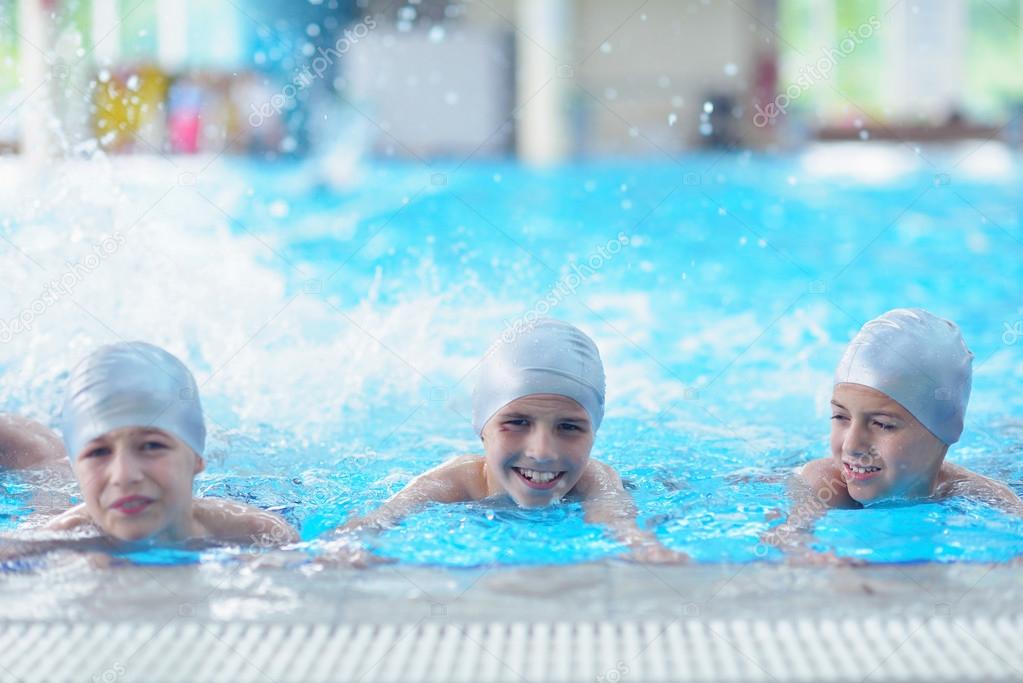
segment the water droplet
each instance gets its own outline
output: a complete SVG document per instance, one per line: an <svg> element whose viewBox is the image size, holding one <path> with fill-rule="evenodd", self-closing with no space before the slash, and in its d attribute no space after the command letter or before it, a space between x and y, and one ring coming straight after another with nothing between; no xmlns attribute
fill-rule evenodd
<svg viewBox="0 0 1023 683"><path fill-rule="evenodd" d="M674 125L677 121L677 114L673 112L671 112L668 116L668 125L670 126L674 126Z"/></svg>
<svg viewBox="0 0 1023 683"><path fill-rule="evenodd" d="M319 35L321 31L321 29L319 25L315 23L309 23L306 28L306 34L311 37L315 37Z"/></svg>
<svg viewBox="0 0 1023 683"><path fill-rule="evenodd" d="M708 114L713 112L714 108L713 103L709 101L705 101L703 105L703 111Z"/></svg>
<svg viewBox="0 0 1023 683"><path fill-rule="evenodd" d="M431 43L440 43L444 41L445 37L445 30L443 26L438 24L431 27L428 36Z"/></svg>
<svg viewBox="0 0 1023 683"><path fill-rule="evenodd" d="M859 138L862 140L868 140L870 136L869 132L867 129L863 129L859 131Z"/></svg>
<svg viewBox="0 0 1023 683"><path fill-rule="evenodd" d="M727 63L724 67L724 73L728 76L735 76L738 72L738 68L736 64L732 63Z"/></svg>
<svg viewBox="0 0 1023 683"><path fill-rule="evenodd" d="M608 54L612 52L612 46L609 42L604 42L600 47L600 51L605 54Z"/></svg>
<svg viewBox="0 0 1023 683"><path fill-rule="evenodd" d="M128 79L126 83L127 88L133 92L137 92L139 87L139 78L137 74L132 74Z"/></svg>
<svg viewBox="0 0 1023 683"><path fill-rule="evenodd" d="M278 218L282 218L287 216L289 212L289 204L283 200L275 200L270 205L268 210L271 216Z"/></svg>

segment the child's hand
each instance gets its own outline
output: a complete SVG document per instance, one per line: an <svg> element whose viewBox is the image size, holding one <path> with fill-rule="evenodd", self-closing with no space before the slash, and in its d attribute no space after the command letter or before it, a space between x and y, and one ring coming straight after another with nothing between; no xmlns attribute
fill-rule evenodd
<svg viewBox="0 0 1023 683"><path fill-rule="evenodd" d="M626 532L624 540L630 550L625 559L636 562L658 564L678 564L690 562L691 558L685 553L673 550L662 544L654 533L634 529Z"/></svg>
<svg viewBox="0 0 1023 683"><path fill-rule="evenodd" d="M324 567L342 567L365 568L386 564L395 564L396 560L389 558L384 558L374 554L360 545L347 542L325 544L325 553L315 560L313 564Z"/></svg>
<svg viewBox="0 0 1023 683"><path fill-rule="evenodd" d="M634 547L630 553L626 556L626 559L634 562L655 564L684 564L691 562L691 557L687 554L683 552L673 550L659 543L649 543Z"/></svg>

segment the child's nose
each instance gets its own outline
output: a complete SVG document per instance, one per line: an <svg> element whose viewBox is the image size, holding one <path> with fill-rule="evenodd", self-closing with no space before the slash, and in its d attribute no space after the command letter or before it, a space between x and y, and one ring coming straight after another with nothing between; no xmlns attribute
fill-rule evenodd
<svg viewBox="0 0 1023 683"><path fill-rule="evenodd" d="M553 440L547 430L539 427L532 431L527 442L526 455L537 461L542 461L554 458Z"/></svg>
<svg viewBox="0 0 1023 683"><path fill-rule="evenodd" d="M111 479L114 483L121 484L132 483L141 480L141 470L134 455L124 448L119 447L114 450L112 455L111 472Z"/></svg>
<svg viewBox="0 0 1023 683"><path fill-rule="evenodd" d="M855 420L846 433L844 444L845 451L849 454L854 455L867 455L870 450L870 445L867 430Z"/></svg>

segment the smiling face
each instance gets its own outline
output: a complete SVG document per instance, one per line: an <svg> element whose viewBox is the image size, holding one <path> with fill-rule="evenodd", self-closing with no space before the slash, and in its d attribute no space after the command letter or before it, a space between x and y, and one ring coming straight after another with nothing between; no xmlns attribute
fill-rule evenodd
<svg viewBox="0 0 1023 683"><path fill-rule="evenodd" d="M486 424L481 435L484 444L486 478L494 492L507 492L521 507L542 507L564 496L576 485L585 470L594 441L594 434L588 413L575 401L564 396L549 394L535 394L516 399L497 411Z"/></svg>
<svg viewBox="0 0 1023 683"><path fill-rule="evenodd" d="M880 391L859 384L841 383L834 387L832 402L831 452L846 482L850 496L863 505L891 498L911 498L926 497L932 494L948 447L936 437L898 403Z"/></svg>
<svg viewBox="0 0 1023 683"><path fill-rule="evenodd" d="M169 433L158 429L129 427L111 431L87 443L77 455L74 466L88 513L106 534L122 540L131 541L154 538L169 540L182 540L192 535L192 486L195 475L204 469L203 460L184 443Z"/></svg>

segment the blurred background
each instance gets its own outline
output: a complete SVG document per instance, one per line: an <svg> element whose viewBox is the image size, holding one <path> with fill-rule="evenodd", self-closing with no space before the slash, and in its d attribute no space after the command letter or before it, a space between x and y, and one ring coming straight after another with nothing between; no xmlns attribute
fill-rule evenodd
<svg viewBox="0 0 1023 683"><path fill-rule="evenodd" d="M318 154L339 147L381 157L517 158L532 165L605 156L661 155L708 147L786 150L817 139L949 140L996 137L1018 147L1023 96L1021 4L1018 0L644 0L4 0L0 7L0 153L42 157L90 152L253 155L263 160Z"/></svg>

